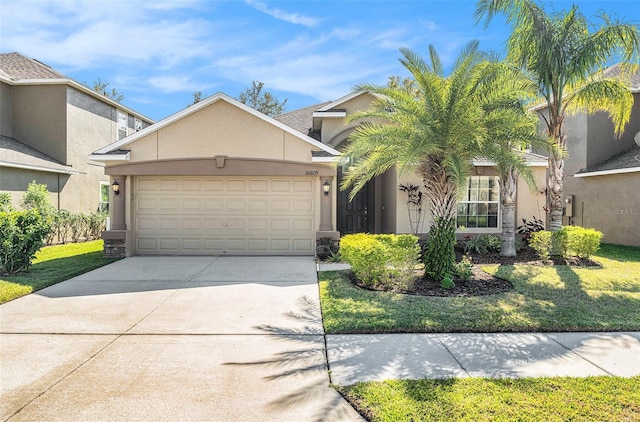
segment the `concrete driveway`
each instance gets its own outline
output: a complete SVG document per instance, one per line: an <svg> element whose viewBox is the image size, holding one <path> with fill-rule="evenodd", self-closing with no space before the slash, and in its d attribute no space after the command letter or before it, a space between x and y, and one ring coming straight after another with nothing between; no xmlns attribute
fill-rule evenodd
<svg viewBox="0 0 640 422"><path fill-rule="evenodd" d="M5 420L114 420L265 421L360 420L359 416L329 385L315 263L311 257L132 257L115 263L0 306L0 419Z"/></svg>

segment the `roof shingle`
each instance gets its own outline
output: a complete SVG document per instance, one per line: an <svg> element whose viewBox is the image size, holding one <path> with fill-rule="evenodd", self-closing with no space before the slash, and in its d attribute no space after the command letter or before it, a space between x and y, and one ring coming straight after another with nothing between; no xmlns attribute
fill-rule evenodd
<svg viewBox="0 0 640 422"><path fill-rule="evenodd" d="M36 60L30 59L17 52L5 53L0 54L0 74L3 76L15 81L19 80L50 79L67 79L67 76L55 71L50 67Z"/></svg>

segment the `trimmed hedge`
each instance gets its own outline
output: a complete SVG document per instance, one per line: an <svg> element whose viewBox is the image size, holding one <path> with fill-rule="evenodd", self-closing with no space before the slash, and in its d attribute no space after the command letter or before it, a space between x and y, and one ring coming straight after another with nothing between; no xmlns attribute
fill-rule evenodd
<svg viewBox="0 0 640 422"><path fill-rule="evenodd" d="M412 235L373 234L351 234L340 238L340 253L343 260L351 265L355 275L363 284L370 287L387 285L391 283L407 283L413 281L415 268L419 261L420 248L417 237Z"/></svg>
<svg viewBox="0 0 640 422"><path fill-rule="evenodd" d="M589 259L591 255L598 251L600 247L600 242L603 234L595 229L576 226L566 226L556 232L542 231L532 233L529 242L529 244L543 260L548 259L550 255L557 255L566 258L572 256L576 256L582 259Z"/></svg>
<svg viewBox="0 0 640 422"><path fill-rule="evenodd" d="M0 274L13 274L29 268L36 253L44 244L44 240L50 231L51 226L49 218L36 210L26 210L28 211L0 212Z"/></svg>

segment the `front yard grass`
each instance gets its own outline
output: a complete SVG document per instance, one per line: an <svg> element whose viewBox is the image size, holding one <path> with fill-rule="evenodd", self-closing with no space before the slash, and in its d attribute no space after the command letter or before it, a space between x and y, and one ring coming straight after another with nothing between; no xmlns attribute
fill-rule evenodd
<svg viewBox="0 0 640 422"><path fill-rule="evenodd" d="M0 303L6 302L92 270L113 262L118 259L103 259L103 240L97 240L89 242L58 245L45 247L38 251L32 265L28 271L14 275L0 276Z"/></svg>
<svg viewBox="0 0 640 422"><path fill-rule="evenodd" d="M602 376L583 378L483 379L410 380L398 380L362 383L338 389L369 421L489 421L497 420L538 421L640 421L640 402L637 395L640 390L640 377L625 378Z"/></svg>
<svg viewBox="0 0 640 422"><path fill-rule="evenodd" d="M515 286L512 291L503 294L469 297L426 297L364 290L353 285L344 271L319 272L322 309L326 333L452 332L538 332L561 331L636 331L640 329L640 248L606 245L592 258L602 264L602 268L520 265L510 266L484 265L485 271L510 281Z"/></svg>

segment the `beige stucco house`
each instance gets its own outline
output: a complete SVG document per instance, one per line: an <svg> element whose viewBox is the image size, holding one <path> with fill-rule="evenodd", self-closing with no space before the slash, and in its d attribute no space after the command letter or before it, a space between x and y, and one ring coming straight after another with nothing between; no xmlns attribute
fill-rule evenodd
<svg viewBox="0 0 640 422"><path fill-rule="evenodd" d="M150 125L153 121L132 110L117 103L72 80L44 64L17 53L2 53L0 57L0 192L7 192L11 195L14 207L18 208L20 201L30 182L35 181L46 185L51 195L52 204L59 209L87 213L108 208L109 177L104 174L104 163L88 160L89 154L104 145L113 142Z"/></svg>
<svg viewBox="0 0 640 422"><path fill-rule="evenodd" d="M342 169L336 166L340 149L356 125L345 123L345 117L357 110L368 107L373 98L368 93L356 92L335 101L305 108L271 118L220 92L138 132L95 151L89 158L103 163L112 184L118 184L119 194L111 193L111 229L103 234L107 254L248 255L314 255L319 238L336 238L342 233L361 232L384 233L410 233L412 229L409 220L405 194L399 191L398 184L410 182L420 185L420 179L400 180L393 170L376 178L351 202L346 200L347 193L338 190ZM479 160L460 209L459 222L464 221L467 233L500 233L499 194L492 163ZM529 218L543 210L544 197L522 184L519 188L517 217ZM547 164L545 158L530 153L527 157L542 187Z"/></svg>

